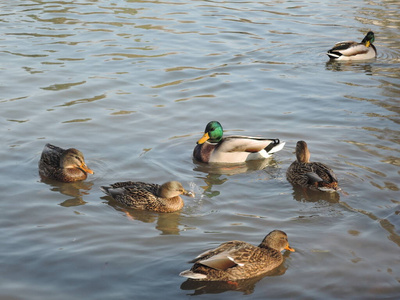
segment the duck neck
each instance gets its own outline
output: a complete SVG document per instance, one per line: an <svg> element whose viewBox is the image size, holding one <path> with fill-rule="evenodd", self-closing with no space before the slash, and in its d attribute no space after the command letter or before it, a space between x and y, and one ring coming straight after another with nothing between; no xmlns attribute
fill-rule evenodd
<svg viewBox="0 0 400 300"><path fill-rule="evenodd" d="M64 179L64 181L73 182L71 181L84 180L88 177L87 176L86 172L82 171L81 169L75 168L63 168L61 174Z"/></svg>
<svg viewBox="0 0 400 300"><path fill-rule="evenodd" d="M304 147L300 149L296 149L296 157L298 162L303 163L309 163L310 161L310 153L307 146L305 145L302 146Z"/></svg>
<svg viewBox="0 0 400 300"><path fill-rule="evenodd" d="M184 204L183 199L179 196L174 197L169 199L170 206L172 206L178 210L182 208Z"/></svg>
<svg viewBox="0 0 400 300"><path fill-rule="evenodd" d="M173 212L182 209L184 205L184 203L180 196L176 196L168 199L162 199L165 201L159 202L159 203L158 207L155 209L154 210L158 212Z"/></svg>

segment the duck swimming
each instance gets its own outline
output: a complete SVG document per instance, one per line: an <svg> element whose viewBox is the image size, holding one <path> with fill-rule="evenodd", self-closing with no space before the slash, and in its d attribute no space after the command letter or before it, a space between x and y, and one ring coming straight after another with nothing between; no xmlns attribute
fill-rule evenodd
<svg viewBox="0 0 400 300"><path fill-rule="evenodd" d="M108 186L102 186L101 189L103 192L119 202L131 208L142 210L146 210L158 212L173 212L182 209L184 205L184 203L180 195L185 195L190 197L194 197L194 193L186 191L183 187L182 184L176 181L170 181L163 184L162 185L149 183L128 181L126 182L118 182Z"/></svg>
<svg viewBox="0 0 400 300"><path fill-rule="evenodd" d="M325 191L332 192L340 190L337 178L333 171L329 167L322 163L318 162L310 162L310 153L308 149L307 143L304 141L298 141L296 145L296 156L297 160L292 163L289 167L286 173L287 178L289 182L305 187L315 190Z"/></svg>
<svg viewBox="0 0 400 300"><path fill-rule="evenodd" d="M271 154L281 150L285 144L278 139L269 139L256 137L242 136L233 136L223 137L223 132L222 125L217 121L212 121L207 124L203 137L197 141L197 144L193 152L193 156L197 161L207 163L241 163L252 160L256 160L268 158Z"/></svg>
<svg viewBox="0 0 400 300"><path fill-rule="evenodd" d="M287 250L294 252L295 250L289 246L287 236L285 232L278 230L273 230L262 241L259 246L255 246L246 242L236 240L223 243L217 248L204 252L190 262L194 264L191 269L181 272L180 276L186 277L197 280L206 281L232 281L251 278L265 273L272 270L280 265L283 261L283 257L280 251Z"/></svg>
<svg viewBox="0 0 400 300"><path fill-rule="evenodd" d="M336 60L363 60L375 58L377 55L377 51L375 47L372 43L374 42L375 38L374 34L371 30L364 38L360 43L352 41L346 41L337 43L332 49L328 50L327 54L331 59Z"/></svg>
<svg viewBox="0 0 400 300"><path fill-rule="evenodd" d="M87 173L92 174L94 173L85 163L83 154L78 150L74 148L70 148L65 150L59 147L50 144L46 144L42 152L39 164L39 173L41 176L63 182L72 182L87 179Z"/></svg>

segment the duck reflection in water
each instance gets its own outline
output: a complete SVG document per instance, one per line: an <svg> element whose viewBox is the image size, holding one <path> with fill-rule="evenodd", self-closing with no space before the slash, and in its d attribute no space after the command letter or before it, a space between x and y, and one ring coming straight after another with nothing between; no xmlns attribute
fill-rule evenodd
<svg viewBox="0 0 400 300"><path fill-rule="evenodd" d="M228 175L228 176L241 174L244 173L261 170L269 166L275 166L276 162L274 158L270 158L268 159L258 160L241 163L234 164L212 163L213 164L200 163L194 160L193 160L196 166L193 170L195 171L199 171L204 173L222 175Z"/></svg>
<svg viewBox="0 0 400 300"><path fill-rule="evenodd" d="M67 207L78 206L86 204L87 202L83 200L82 196L90 195L88 191L92 189L93 183L85 181L79 181L68 183L60 182L55 180L42 177L40 181L51 186L50 190L54 192L59 192L67 196L72 197L59 204L62 206Z"/></svg>
<svg viewBox="0 0 400 300"><path fill-rule="evenodd" d="M341 61L331 60L325 63L325 69L329 71L340 72L347 72L364 73L368 75L372 75L374 72L373 64L370 62L361 62L345 61Z"/></svg>
<svg viewBox="0 0 400 300"><path fill-rule="evenodd" d="M224 175L231 176L245 173L263 170L265 169L267 173L274 177L274 171L279 172L278 163L273 157L268 159L251 161L243 163L237 164L223 164L215 163L213 164L199 163L195 160L196 166L192 171L205 173L207 175L204 177L199 177L205 181L206 186L202 186L204 193L207 197L211 198L220 194L220 192L213 190L213 186L217 185L221 185L230 179L222 176Z"/></svg>
<svg viewBox="0 0 400 300"><path fill-rule="evenodd" d="M309 189L296 185L292 185L293 189L293 194L292 192L293 197L296 201L303 202L312 202L325 201L329 203L339 203L340 199L340 194L338 193L328 193Z"/></svg>
<svg viewBox="0 0 400 300"><path fill-rule="evenodd" d="M181 211L179 211L168 213L158 213L150 211L137 210L123 206L117 201L109 197L105 196L100 198L105 200L109 206L113 207L117 211L124 213L127 218L133 221L139 221L145 223L155 223L155 228L161 232L161 235L180 235L181 217Z"/></svg>

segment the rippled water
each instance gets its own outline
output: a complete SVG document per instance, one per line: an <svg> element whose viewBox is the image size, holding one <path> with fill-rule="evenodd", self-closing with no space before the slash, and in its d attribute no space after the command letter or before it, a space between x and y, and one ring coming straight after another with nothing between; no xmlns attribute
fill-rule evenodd
<svg viewBox="0 0 400 300"><path fill-rule="evenodd" d="M400 296L399 146L400 142L399 110L400 82L400 6L398 1L210 1L17 1L2 2L0 17L1 96L0 100L1 172L1 268L0 299L127 299L184 298L188 295L207 294L210 299L241 298L248 293L252 299L279 298L321 299L326 298L394 299ZM286 254L284 264L271 274L233 286L228 284L195 284L177 275L191 266L187 262L201 252L227 240L238 239L257 244L272 229L284 229L297 252ZM207 122L214 119L220 120L227 134L259 135L286 140L286 147L267 162L219 168L202 165L192 161L192 151ZM182 211L170 214L128 211L103 195L98 186L124 180L138 180L161 183L173 178L197 193L195 199L185 198L186 205ZM335 170L343 190L340 194L323 194L294 188L285 180L285 171L294 158L294 144L300 139L308 141L312 160L325 162ZM49 142L65 148L76 147L84 153L88 164L96 173L83 182L64 184L40 180L37 171L37 163L44 144ZM361 40L369 29L376 33L377 60L351 63L330 63L324 52L336 42L350 39Z"/></svg>

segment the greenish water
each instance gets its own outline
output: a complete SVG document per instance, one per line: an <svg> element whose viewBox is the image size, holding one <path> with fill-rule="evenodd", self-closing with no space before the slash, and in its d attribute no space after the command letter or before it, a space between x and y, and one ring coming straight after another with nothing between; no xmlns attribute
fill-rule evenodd
<svg viewBox="0 0 400 300"><path fill-rule="evenodd" d="M10 1L0 4L0 80L1 196L0 299L127 299L184 298L200 294L209 299L276 298L323 299L395 299L400 296L399 237L400 113L400 26L398 1L240 1ZM284 230L296 252L286 253L283 265L273 273L233 287L225 284L194 284L177 275L190 267L189 261L200 253L225 241L236 239L256 244L272 229ZM205 166L192 160L192 150L209 120L221 121L227 134L259 135L286 141L286 147L264 163L221 168ZM136 180L159 183L177 179L196 194L196 198L185 198L184 210L170 214L128 211L111 201L100 191L99 186L123 180ZM323 161L335 170L343 191L338 194L315 193L292 187L285 179L286 169L294 159L294 147L298 140L307 140L313 161ZM84 182L69 184L40 181L36 164L45 143L81 149L94 173ZM360 41L369 29L376 33L377 60L344 64L329 63L325 52L336 42L349 39Z"/></svg>

